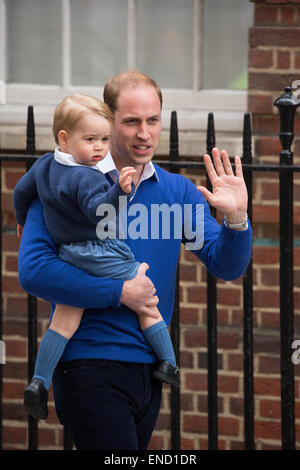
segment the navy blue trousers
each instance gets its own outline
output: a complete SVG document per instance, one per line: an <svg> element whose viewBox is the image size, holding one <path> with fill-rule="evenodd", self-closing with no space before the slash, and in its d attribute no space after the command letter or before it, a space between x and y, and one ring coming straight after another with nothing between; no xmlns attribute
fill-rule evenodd
<svg viewBox="0 0 300 470"><path fill-rule="evenodd" d="M53 388L56 411L59 419L66 429L78 450L143 450L147 449L159 412L161 400L161 383L151 377L155 365L150 365L95 359L84 359L67 362L60 362L55 370L53 378Z"/></svg>

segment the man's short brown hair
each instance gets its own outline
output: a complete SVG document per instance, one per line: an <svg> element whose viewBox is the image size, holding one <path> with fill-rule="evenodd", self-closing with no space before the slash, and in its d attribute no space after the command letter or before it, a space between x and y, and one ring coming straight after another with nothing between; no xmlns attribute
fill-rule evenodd
<svg viewBox="0 0 300 470"><path fill-rule="evenodd" d="M159 99L162 107L162 94L161 90L157 84L154 79L143 73L138 71L127 71L113 77L107 81L104 88L103 97L104 101L109 107L114 114L117 109L117 102L120 92L124 89L129 87L148 86L153 87L157 94Z"/></svg>

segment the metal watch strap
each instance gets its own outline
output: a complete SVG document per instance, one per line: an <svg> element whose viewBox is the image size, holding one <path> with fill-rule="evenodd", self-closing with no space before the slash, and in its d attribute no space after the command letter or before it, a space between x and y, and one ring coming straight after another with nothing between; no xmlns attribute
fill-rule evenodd
<svg viewBox="0 0 300 470"><path fill-rule="evenodd" d="M244 221L237 223L228 223L227 219L226 221L226 215L224 218L226 226L230 229L235 230L239 229L242 230L246 230L244 229L248 228L248 216L246 212L246 217Z"/></svg>

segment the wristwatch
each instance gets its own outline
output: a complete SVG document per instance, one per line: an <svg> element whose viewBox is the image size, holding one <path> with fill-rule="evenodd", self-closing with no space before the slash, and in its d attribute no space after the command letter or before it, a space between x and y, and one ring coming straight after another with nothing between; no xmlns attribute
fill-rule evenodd
<svg viewBox="0 0 300 470"><path fill-rule="evenodd" d="M224 218L225 225L230 229L233 230L246 230L248 227L248 216L246 212L246 217L244 221L237 223L228 223L226 219L226 215Z"/></svg>

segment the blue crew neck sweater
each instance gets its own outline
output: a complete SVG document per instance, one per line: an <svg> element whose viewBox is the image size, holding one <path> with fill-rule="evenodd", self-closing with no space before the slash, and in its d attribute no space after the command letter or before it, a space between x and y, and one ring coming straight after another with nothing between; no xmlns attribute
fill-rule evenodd
<svg viewBox="0 0 300 470"><path fill-rule="evenodd" d="M97 240L97 224L104 218L97 215L97 208L103 204L113 206L115 219L110 222L118 223L119 196L127 200L132 196L134 188L130 194L123 192L118 182L112 185L101 171L85 166L71 166L62 164L56 161L52 152L40 157L29 170L18 182L14 190L13 199L16 219L18 224L24 225L29 206L33 199L38 196L43 206L46 225L54 241L59 244L75 242L83 242L87 240Z"/></svg>
<svg viewBox="0 0 300 470"><path fill-rule="evenodd" d="M27 292L54 303L60 303L85 308L80 326L67 345L61 360L67 361L83 358L97 358L142 363L152 363L156 360L140 329L135 313L120 303L121 293L124 281L93 277L75 267L61 261L57 255L57 248L45 226L42 207L37 198L29 209L21 241L19 253L19 275L20 283ZM150 269L146 272L155 285L159 299L158 307L168 326L171 320L173 310L176 272L181 243L187 244L183 225L181 238L177 233L166 234L161 227L156 227L151 218L151 208L164 204L170 207L174 204L183 208L187 205L193 208L193 218L199 205L204 206L204 241L203 246L192 251L207 267L210 272L218 278L230 281L241 276L246 269L250 260L252 247L252 232L250 223L246 231L235 231L228 229L224 223L220 226L210 214L209 208L203 197L192 182L183 176L170 173L155 165L158 178L152 177L144 181L139 185L133 198L128 204L128 236L126 240L138 261L149 263Z"/></svg>

